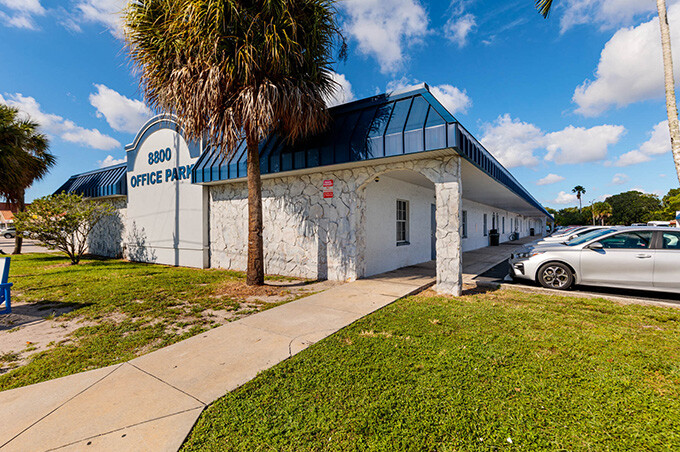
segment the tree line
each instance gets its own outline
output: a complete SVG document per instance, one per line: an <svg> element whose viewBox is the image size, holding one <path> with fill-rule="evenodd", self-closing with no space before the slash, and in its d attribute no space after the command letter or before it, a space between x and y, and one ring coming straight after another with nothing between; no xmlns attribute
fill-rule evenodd
<svg viewBox="0 0 680 452"><path fill-rule="evenodd" d="M676 212L680 210L680 188L673 188L663 197L634 190L621 193L607 197L604 201L591 204L580 209L576 207L569 207L558 210L546 208L554 217L557 225L586 225L590 224L613 225L629 225L635 223L646 223L650 221L669 221L675 219Z"/></svg>

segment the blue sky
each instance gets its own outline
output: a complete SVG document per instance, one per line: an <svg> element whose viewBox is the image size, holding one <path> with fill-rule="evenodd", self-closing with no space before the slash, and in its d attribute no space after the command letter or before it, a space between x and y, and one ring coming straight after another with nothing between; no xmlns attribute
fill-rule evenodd
<svg viewBox="0 0 680 452"><path fill-rule="evenodd" d="M440 100L544 205L557 208L577 205L571 190L577 183L587 188L586 202L633 188L660 195L678 186L668 141L658 23L654 0L566 0L559 3L548 21L541 18L533 8L533 1L466 0L440 1L410 0L339 0L338 7L350 51L347 61L336 65L337 79L344 88L331 102L356 99L426 81ZM126 0L0 0L0 61L0 100L17 106L42 124L59 162L50 175L29 189L28 199L51 193L71 175L124 159L124 146L152 113L144 103L137 78L125 52L118 13ZM669 1L669 15L675 55L676 80L680 74L680 2Z"/></svg>

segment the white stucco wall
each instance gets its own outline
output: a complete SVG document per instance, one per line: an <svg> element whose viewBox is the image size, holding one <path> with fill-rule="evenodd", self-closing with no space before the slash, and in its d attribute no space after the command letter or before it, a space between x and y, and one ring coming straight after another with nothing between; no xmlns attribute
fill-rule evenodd
<svg viewBox="0 0 680 452"><path fill-rule="evenodd" d="M436 203L434 187L428 188L392 178L387 174L379 178L379 182L371 181L366 188L366 251L365 256L366 276L373 275L406 266L431 261L431 206ZM398 199L409 201L409 244L398 246L396 242L396 204Z"/></svg>

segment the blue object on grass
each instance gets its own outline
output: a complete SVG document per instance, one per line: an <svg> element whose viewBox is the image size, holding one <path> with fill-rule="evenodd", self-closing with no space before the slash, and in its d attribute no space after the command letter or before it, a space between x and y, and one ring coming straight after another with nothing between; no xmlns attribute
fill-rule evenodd
<svg viewBox="0 0 680 452"><path fill-rule="evenodd" d="M10 290L13 284L7 282L9 273L10 263L10 257L0 258L0 306L4 305L4 309L0 310L0 314L7 314L11 313L11 294Z"/></svg>

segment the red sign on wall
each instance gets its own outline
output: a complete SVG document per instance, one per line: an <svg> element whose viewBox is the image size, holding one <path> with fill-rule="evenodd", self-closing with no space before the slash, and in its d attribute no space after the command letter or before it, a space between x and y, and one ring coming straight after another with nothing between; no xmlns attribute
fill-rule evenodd
<svg viewBox="0 0 680 452"><path fill-rule="evenodd" d="M330 179L328 180L324 180L323 183L323 187L333 187L334 183L334 181Z"/></svg>
<svg viewBox="0 0 680 452"><path fill-rule="evenodd" d="M324 191L323 196L325 198L333 198L333 191Z"/></svg>

